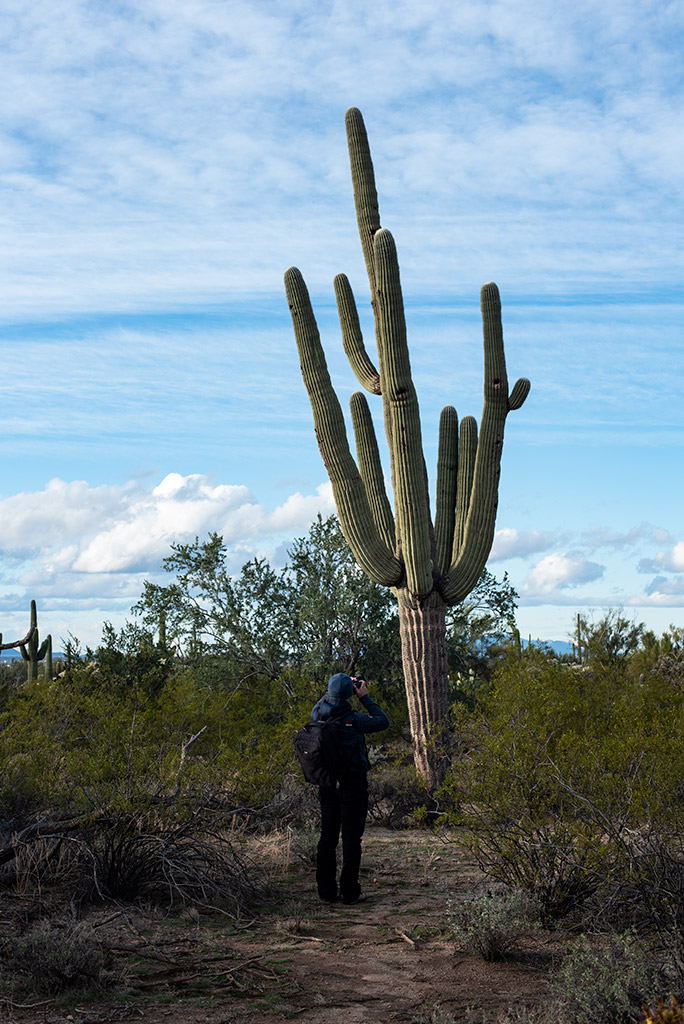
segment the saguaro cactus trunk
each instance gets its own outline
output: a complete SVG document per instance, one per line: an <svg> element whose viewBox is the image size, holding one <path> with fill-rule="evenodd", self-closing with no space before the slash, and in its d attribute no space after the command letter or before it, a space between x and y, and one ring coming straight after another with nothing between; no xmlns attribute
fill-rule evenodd
<svg viewBox="0 0 684 1024"><path fill-rule="evenodd" d="M330 380L314 314L303 277L295 267L285 273L285 283L305 384L311 401L318 444L332 484L342 529L359 566L377 583L391 587L398 598L404 674L417 770L431 787L439 781L444 764L435 740L446 725L448 682L445 625L445 607L463 601L483 572L494 535L503 437L506 413L521 406L529 391L529 380L520 378L509 395L505 363L499 294L493 282L484 285L480 294L484 337L484 405L479 434L475 419L467 415L459 425L455 408L446 406L440 419L435 520L431 515L418 404L411 374L398 263L393 237L380 223L374 174L363 118L355 107L345 115L358 227L369 279L378 353L377 369L366 351L352 289L345 275L337 275L334 283L344 348L356 376L367 391L382 398L394 497L394 514L387 496L374 428L365 396L359 391L351 398L351 414L356 440L357 462L350 453L342 410Z"/></svg>
<svg viewBox="0 0 684 1024"><path fill-rule="evenodd" d="M48 656L48 661L46 665L46 677L52 678L52 639L50 635L40 645L37 624L37 609L35 600L31 600L31 606L30 629L28 641L21 644L19 648L23 659L27 664L27 680L30 682L38 678L38 663Z"/></svg>

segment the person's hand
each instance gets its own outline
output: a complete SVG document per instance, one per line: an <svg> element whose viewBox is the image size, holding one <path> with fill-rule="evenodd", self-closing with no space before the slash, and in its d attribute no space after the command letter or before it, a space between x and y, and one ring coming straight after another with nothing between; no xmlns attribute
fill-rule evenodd
<svg viewBox="0 0 684 1024"><path fill-rule="evenodd" d="M352 680L354 688L354 692L356 696L360 698L368 694L368 690L366 682L363 678L352 677Z"/></svg>

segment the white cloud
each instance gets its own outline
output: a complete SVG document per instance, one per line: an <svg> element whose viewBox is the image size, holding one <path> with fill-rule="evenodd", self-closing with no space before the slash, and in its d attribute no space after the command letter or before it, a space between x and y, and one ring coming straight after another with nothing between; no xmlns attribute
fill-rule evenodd
<svg viewBox="0 0 684 1024"><path fill-rule="evenodd" d="M604 573L604 566L589 561L580 555L553 553L545 557L533 568L522 587L523 596L528 597L549 596L555 591L594 581L602 577Z"/></svg>
<svg viewBox="0 0 684 1024"><path fill-rule="evenodd" d="M608 528L593 526L581 533L581 542L589 549L605 548L624 549L637 546L645 540L663 543L670 539L669 532L646 522L643 522L623 533L612 531Z"/></svg>
<svg viewBox="0 0 684 1024"><path fill-rule="evenodd" d="M7 95L12 95L0 135L0 169L6 188L2 311L129 308L277 289L283 267L299 261L318 287L344 266L347 253L357 259L341 115L350 102L366 109L377 162L383 216L401 228L402 242L422 250L420 264L406 266L406 278L422 291L451 290L455 250L476 270L487 260L521 283L541 268L557 279L625 271L642 276L646 266L672 254L672 280L681 266L673 195L681 194L682 136L676 34L682 15L670 4L666 37L659 18L637 2L575 5L561 12L550 0L520 0L402 3L316 5L303 14L299 4L144 0L135 5L86 5L74 0L39 5L11 3L4 23L3 72ZM516 215L501 216L501 205L514 199ZM320 247L320 224L325 223L326 246Z"/></svg>
<svg viewBox="0 0 684 1024"><path fill-rule="evenodd" d="M638 567L639 572L646 573L667 571L677 573L684 572L684 541L678 541L666 549L660 550L653 558L645 558L640 561Z"/></svg>
<svg viewBox="0 0 684 1024"><path fill-rule="evenodd" d="M133 598L141 591L143 575L158 572L173 543L190 542L211 532L219 532L243 563L259 550L278 547L286 534L305 533L318 512L327 517L335 510L330 484L321 484L313 495L293 494L280 506L270 511L256 501L244 485L215 484L207 476L171 473L150 490L136 481L121 486L89 487L87 482L52 480L43 491L12 496L0 502L0 513L6 525L1 552L13 575L30 593L77 598Z"/></svg>
<svg viewBox="0 0 684 1024"><path fill-rule="evenodd" d="M630 597L628 604L650 607L684 607L684 580L680 577L669 579L663 576L656 576L645 589L643 593Z"/></svg>
<svg viewBox="0 0 684 1024"><path fill-rule="evenodd" d="M514 528L503 528L496 530L493 544L489 560L493 562L519 557L523 558L547 549L554 541L553 535L546 531L519 531Z"/></svg>

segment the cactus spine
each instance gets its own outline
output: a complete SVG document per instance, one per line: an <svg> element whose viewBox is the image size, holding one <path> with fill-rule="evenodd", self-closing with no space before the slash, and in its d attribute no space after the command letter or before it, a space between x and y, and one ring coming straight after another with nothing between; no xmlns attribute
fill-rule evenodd
<svg viewBox="0 0 684 1024"><path fill-rule="evenodd" d="M445 607L461 602L474 587L485 566L494 536L504 425L508 411L521 407L529 391L529 380L520 378L509 394L504 353L499 293L495 283L484 284L481 295L484 347L484 405L479 434L476 421L468 415L459 424L455 408L446 406L440 420L435 522L431 516L417 395L412 380L398 262L393 236L380 223L373 167L363 118L355 107L346 113L346 126L358 227L370 285L378 358L377 369L366 351L351 285L343 274L334 283L344 348L358 380L369 393L382 396L394 496L394 516L387 497L374 430L366 398L360 391L350 399L358 466L349 449L342 410L332 386L308 292L300 271L290 267L284 278L305 385L312 405L316 438L332 484L342 530L359 565L373 581L392 588L398 599L404 672L416 766L429 785L438 783L443 766L430 739L446 723L448 685L445 628Z"/></svg>
<svg viewBox="0 0 684 1024"><path fill-rule="evenodd" d="M32 632L27 643L19 646L22 657L27 663L27 678L29 682L38 679L38 663L46 658L46 678L52 678L52 639L50 635L40 645L37 624L37 609L35 600L32 599L30 624Z"/></svg>

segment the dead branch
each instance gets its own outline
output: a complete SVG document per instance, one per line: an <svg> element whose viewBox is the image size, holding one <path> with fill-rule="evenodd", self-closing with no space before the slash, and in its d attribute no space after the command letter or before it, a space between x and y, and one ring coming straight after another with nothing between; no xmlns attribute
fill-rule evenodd
<svg viewBox="0 0 684 1024"><path fill-rule="evenodd" d="M63 833L74 831L81 826L90 822L101 816L105 812L99 811L94 814L73 818L58 822L49 822L44 819L29 826L14 835L10 846L0 849L0 866L9 862L17 857L21 847L35 840L52 838L56 840L61 840Z"/></svg>
<svg viewBox="0 0 684 1024"><path fill-rule="evenodd" d="M10 1007L10 1009L33 1009L46 1006L54 1003L55 999L50 999L30 1004L22 1004L16 1003L7 997L0 997L0 1003Z"/></svg>
<svg viewBox="0 0 684 1024"><path fill-rule="evenodd" d="M0 651L14 649L28 644L37 628L36 626L32 626L26 636L21 640L9 643L0 643ZM43 1004L34 1004L38 1006Z"/></svg>

